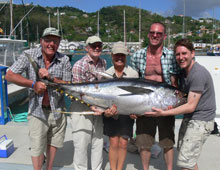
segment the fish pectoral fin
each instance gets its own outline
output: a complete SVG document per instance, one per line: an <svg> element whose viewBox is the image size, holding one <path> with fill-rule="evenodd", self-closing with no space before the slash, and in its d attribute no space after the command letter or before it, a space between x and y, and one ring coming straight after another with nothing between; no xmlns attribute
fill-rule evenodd
<svg viewBox="0 0 220 170"><path fill-rule="evenodd" d="M118 88L120 88L129 92L133 94L131 95L139 94L143 94L144 93L148 94L153 92L153 90L140 87L128 86L118 86Z"/></svg>

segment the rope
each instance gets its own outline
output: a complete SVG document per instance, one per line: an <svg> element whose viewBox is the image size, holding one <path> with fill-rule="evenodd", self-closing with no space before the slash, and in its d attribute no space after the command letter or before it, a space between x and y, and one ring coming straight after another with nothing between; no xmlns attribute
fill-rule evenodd
<svg viewBox="0 0 220 170"><path fill-rule="evenodd" d="M27 118L28 112L26 112L15 114L13 115L9 107L8 108L9 112L12 120L15 122L27 122ZM79 112L70 112L60 111L56 111L61 113L64 114L73 114L88 115L92 115L95 113L91 111Z"/></svg>
<svg viewBox="0 0 220 170"><path fill-rule="evenodd" d="M91 111L77 112L72 112L60 111L56 111L59 112L63 114L74 114L78 115L76 114L81 115L92 115L95 113Z"/></svg>
<svg viewBox="0 0 220 170"><path fill-rule="evenodd" d="M12 120L15 122L27 122L27 118L28 112L19 113L14 115L12 113L9 107L8 108L9 112Z"/></svg>

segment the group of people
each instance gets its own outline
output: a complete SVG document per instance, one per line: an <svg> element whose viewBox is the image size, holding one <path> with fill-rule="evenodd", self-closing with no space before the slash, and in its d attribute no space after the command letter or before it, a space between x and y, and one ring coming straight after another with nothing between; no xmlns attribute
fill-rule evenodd
<svg viewBox="0 0 220 170"><path fill-rule="evenodd" d="M216 108L213 82L211 76L207 70L194 60L195 54L192 42L187 39L179 40L174 47L174 51L169 50L162 45L166 37L166 30L165 25L159 22L155 22L150 27L148 34L149 43L147 47L136 52L131 58L131 67L126 65L126 57L129 51L123 42L118 42L114 44L111 53L113 66L106 71L106 61L100 57L102 52L103 42L99 37L95 36L88 37L85 49L87 53L84 57L77 61L72 68L68 57L58 52L57 51L61 38L58 30L54 28L46 28L40 40L41 47L25 51L11 67L7 70L6 79L9 81L22 86L29 87L30 97L28 115L28 122L32 162L35 170L41 170L45 158L44 153L46 151L46 170L52 170L53 163L57 149L63 146L66 127L66 116L60 112L64 109L64 104L63 95L59 94L56 90L39 81L38 78L48 79L56 83L83 82L87 82L98 81L102 79L102 75L91 71L105 72L109 74L114 78L138 77L159 82L165 82L183 90L188 94L186 103L176 108L169 107L166 111L156 108L152 108L153 112L147 112L142 116L138 116L131 112L129 116L117 115L117 106L113 104L110 108L104 110L95 106L86 106L77 101L71 103L70 110L81 112L90 110L94 111L94 115L71 115L72 132L74 149L73 164L75 170L88 170L88 158L87 153L89 144L91 144L91 170L101 170L103 159L103 134L107 135L110 141L109 152L109 159L111 170L122 170L126 158L128 141L133 135L134 118L136 121L136 145L140 153L142 164L144 170L149 170L149 166L151 154L150 150L155 141L155 135L158 127L159 133L159 144L164 150L164 157L167 170L173 170L173 165L175 137L174 131L175 123L175 115L184 114L184 116L179 133L178 146L179 153L177 161L177 165L183 170L198 170L197 162L201 152L202 146L213 129ZM31 63L28 59L27 54L40 66L39 72L36 74ZM25 70L28 74L26 78L21 75Z"/></svg>

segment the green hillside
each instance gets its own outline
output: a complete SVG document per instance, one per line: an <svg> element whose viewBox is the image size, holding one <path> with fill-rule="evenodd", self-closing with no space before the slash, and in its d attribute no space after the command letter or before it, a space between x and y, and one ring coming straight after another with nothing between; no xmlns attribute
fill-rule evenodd
<svg viewBox="0 0 220 170"><path fill-rule="evenodd" d="M100 27L100 37L105 41L116 41L123 40L124 34L124 15L123 11L125 10L126 16L126 23L127 41L139 41L139 9L134 7L124 6L111 6L100 9L99 13L100 21L99 19ZM91 13L87 13L81 10L67 6L59 7L60 19L60 29L64 39L67 39L71 41L84 41L89 36L97 33L97 16L98 12ZM52 27L57 27L57 15L56 17L57 8L36 6L30 14L22 22L23 37L30 42L36 42L42 34L44 28L49 26L49 14ZM220 42L217 38L220 33L219 26L220 22L216 20L215 27L215 31L212 38L212 32L213 26L212 19L207 19L202 22L189 17L185 17L185 31L188 35L189 38L196 42L200 42L211 43L213 38L214 43ZM158 21L165 23L169 34L171 43L182 37L179 33L182 32L183 17L179 16L168 17L164 17L146 10L141 10L141 19L142 23L141 32L141 37L144 41L147 36L147 32L151 22ZM5 34L9 35L10 25L10 18L9 5L6 5L0 12L0 28L2 28ZM33 6L31 5L27 6L21 5L14 5L14 27L21 19ZM20 39L20 26L16 31L17 39ZM204 29L201 35L201 27ZM3 7L1 3L0 8Z"/></svg>

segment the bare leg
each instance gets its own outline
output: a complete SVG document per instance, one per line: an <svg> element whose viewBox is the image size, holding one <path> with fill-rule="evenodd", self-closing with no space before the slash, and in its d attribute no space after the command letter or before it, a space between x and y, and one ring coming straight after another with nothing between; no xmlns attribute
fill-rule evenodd
<svg viewBox="0 0 220 170"><path fill-rule="evenodd" d="M198 165L196 163L195 168L195 170L198 170Z"/></svg>
<svg viewBox="0 0 220 170"><path fill-rule="evenodd" d="M182 170L198 170L198 165L196 164L194 169L190 169L182 168Z"/></svg>
<svg viewBox="0 0 220 170"><path fill-rule="evenodd" d="M32 157L34 156L30 157L32 158L32 162L33 164L34 170L41 170L44 158L44 154L41 155L36 157Z"/></svg>
<svg viewBox="0 0 220 170"><path fill-rule="evenodd" d="M173 168L173 164L174 150L173 148L167 148L165 149L164 150L164 158L166 163L167 169L168 170L172 170Z"/></svg>
<svg viewBox="0 0 220 170"><path fill-rule="evenodd" d="M123 168L124 162L126 158L127 151L127 147L128 139L125 139L121 137L119 139L119 144L118 157L117 170L122 170Z"/></svg>
<svg viewBox="0 0 220 170"><path fill-rule="evenodd" d="M47 147L47 155L46 164L47 162L46 167L47 165L46 170L52 170L54 160L57 149L56 147L49 145Z"/></svg>
<svg viewBox="0 0 220 170"><path fill-rule="evenodd" d="M149 170L149 165L151 154L150 150L148 149L144 149L146 150L141 150L140 154L143 168L143 170Z"/></svg>
<svg viewBox="0 0 220 170"><path fill-rule="evenodd" d="M119 141L119 137L115 136L116 137L111 137L109 138L110 142L109 151L109 159L111 170L117 170L118 154Z"/></svg>

